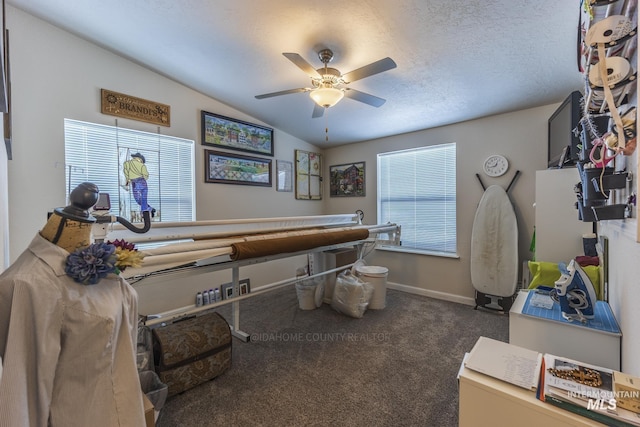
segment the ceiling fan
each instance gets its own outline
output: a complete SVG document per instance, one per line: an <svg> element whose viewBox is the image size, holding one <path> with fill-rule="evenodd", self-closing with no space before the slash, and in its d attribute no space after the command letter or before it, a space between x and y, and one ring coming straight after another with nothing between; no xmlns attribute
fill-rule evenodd
<svg viewBox="0 0 640 427"><path fill-rule="evenodd" d="M385 99L350 88L345 86L355 81L395 68L396 64L391 58L387 57L342 75L339 70L326 66L333 58L333 52L329 49L323 49L318 52L318 57L325 66L316 69L297 53L283 53L284 56L310 76L312 87L299 88L258 95L254 98L261 99L301 92L310 92L310 96L315 102L312 117L317 118L322 116L325 109L334 106L345 96L349 98L378 108L385 103Z"/></svg>

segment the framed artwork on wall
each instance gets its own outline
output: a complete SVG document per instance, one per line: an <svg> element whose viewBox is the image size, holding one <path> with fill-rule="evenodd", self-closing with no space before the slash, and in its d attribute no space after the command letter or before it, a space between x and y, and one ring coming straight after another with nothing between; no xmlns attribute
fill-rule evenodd
<svg viewBox="0 0 640 427"><path fill-rule="evenodd" d="M330 166L330 172L329 176L330 184L330 197L352 197L365 196L365 162L354 163Z"/></svg>
<svg viewBox="0 0 640 427"><path fill-rule="evenodd" d="M295 185L296 187L295 198L305 200L318 200L322 199L322 171L321 154L299 150L295 150L295 158L296 162L295 167Z"/></svg>
<svg viewBox="0 0 640 427"><path fill-rule="evenodd" d="M293 187L292 183L293 179L293 163L289 161L279 160L276 161L277 175L277 185L276 190L283 192L293 192Z"/></svg>
<svg viewBox="0 0 640 427"><path fill-rule="evenodd" d="M273 129L201 110L201 144L227 149L236 150L272 156L274 155Z"/></svg>
<svg viewBox="0 0 640 427"><path fill-rule="evenodd" d="M210 150L205 150L205 182L210 183L218 183L237 184L272 187L271 159L260 158L234 154Z"/></svg>

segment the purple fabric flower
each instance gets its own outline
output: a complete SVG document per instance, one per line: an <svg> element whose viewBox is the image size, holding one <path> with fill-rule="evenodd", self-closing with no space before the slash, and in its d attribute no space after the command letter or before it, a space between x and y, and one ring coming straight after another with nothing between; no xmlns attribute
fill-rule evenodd
<svg viewBox="0 0 640 427"><path fill-rule="evenodd" d="M115 265L117 259L114 245L103 243L94 243L84 249L80 249L69 255L66 264L65 272L77 282L86 285L91 285L95 284L110 273L114 272L116 268Z"/></svg>

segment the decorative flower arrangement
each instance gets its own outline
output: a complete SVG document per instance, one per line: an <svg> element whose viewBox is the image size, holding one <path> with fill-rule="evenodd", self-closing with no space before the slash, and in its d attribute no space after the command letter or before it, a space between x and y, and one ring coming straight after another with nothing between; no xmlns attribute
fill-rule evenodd
<svg viewBox="0 0 640 427"><path fill-rule="evenodd" d="M113 242L101 243L95 243L83 249L79 249L68 256L65 269L65 272L77 282L86 285L92 285L98 283L100 279L104 278L110 273L118 274L129 266L136 267L141 266L144 255L135 249L135 245L122 240L117 240Z"/></svg>
<svg viewBox="0 0 640 427"><path fill-rule="evenodd" d="M66 264L65 272L77 282L86 285L92 285L98 283L98 281L110 273L115 271L117 258L115 254L116 246L105 243L95 243L83 249L76 250L68 256Z"/></svg>
<svg viewBox="0 0 640 427"><path fill-rule="evenodd" d="M115 251L117 259L115 266L120 270L116 272L124 271L128 267L140 267L143 261L144 255L135 248L135 245L124 240L117 239L112 242L107 242L115 246Z"/></svg>

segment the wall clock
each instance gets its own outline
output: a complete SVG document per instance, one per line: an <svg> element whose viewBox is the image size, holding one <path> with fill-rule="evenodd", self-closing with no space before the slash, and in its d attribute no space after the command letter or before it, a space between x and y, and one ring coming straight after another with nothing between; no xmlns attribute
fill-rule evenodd
<svg viewBox="0 0 640 427"><path fill-rule="evenodd" d="M509 165L507 158L501 155L491 155L485 160L483 165L483 169L486 174L491 177L497 177L501 176L507 172Z"/></svg>

